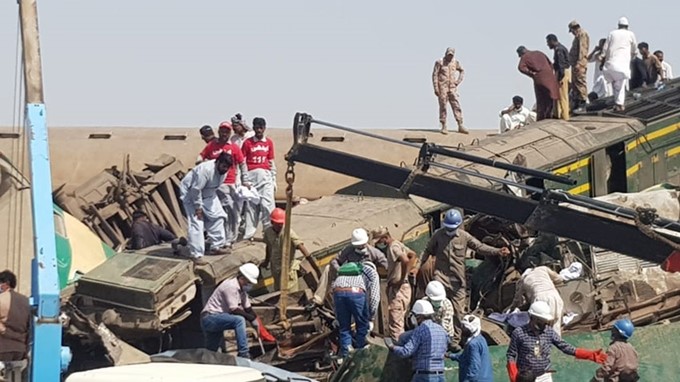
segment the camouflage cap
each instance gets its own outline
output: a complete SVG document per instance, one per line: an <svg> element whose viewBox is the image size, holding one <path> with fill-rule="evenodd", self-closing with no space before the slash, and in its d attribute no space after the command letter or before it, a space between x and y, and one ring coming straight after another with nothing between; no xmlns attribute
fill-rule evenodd
<svg viewBox="0 0 680 382"><path fill-rule="evenodd" d="M452 55L456 54L455 53L455 49L451 47L450 47L446 49L445 56Z"/></svg>
<svg viewBox="0 0 680 382"><path fill-rule="evenodd" d="M569 31L573 30L573 29L581 27L577 20L572 20L568 25Z"/></svg>

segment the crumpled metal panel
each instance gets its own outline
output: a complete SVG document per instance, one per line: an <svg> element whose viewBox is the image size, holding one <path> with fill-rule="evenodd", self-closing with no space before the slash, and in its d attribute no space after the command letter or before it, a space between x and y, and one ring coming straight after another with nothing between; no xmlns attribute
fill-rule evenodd
<svg viewBox="0 0 680 382"><path fill-rule="evenodd" d="M649 268L658 267L659 263L642 260L615 252L599 248L592 247L592 259L593 271L595 276L595 280L599 281L618 273L622 271L636 272L644 268Z"/></svg>

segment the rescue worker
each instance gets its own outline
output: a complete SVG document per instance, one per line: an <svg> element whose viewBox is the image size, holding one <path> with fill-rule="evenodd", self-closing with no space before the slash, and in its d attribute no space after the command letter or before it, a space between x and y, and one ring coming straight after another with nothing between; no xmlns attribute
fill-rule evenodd
<svg viewBox="0 0 680 382"><path fill-rule="evenodd" d="M523 106L523 97L517 95L512 98L512 105L500 111L500 132L501 134L508 131L523 127L531 123L536 121L536 113Z"/></svg>
<svg viewBox="0 0 680 382"><path fill-rule="evenodd" d="M539 51L530 51L524 46L517 47L517 53L520 58L518 66L518 71L533 79L536 102L537 121L552 118L554 117L554 105L559 96L559 86L549 59L546 55Z"/></svg>
<svg viewBox="0 0 680 382"><path fill-rule="evenodd" d="M266 246L265 258L261 266L266 269L271 263L271 268L275 290L281 290L281 275L283 251L283 230L285 222L285 210L276 207L272 212L270 217L271 225L263 231L263 239ZM298 250L307 258L311 257L302 240L291 228L290 233L290 245L288 275L288 291L298 291L298 282L297 271L294 267L296 250Z"/></svg>
<svg viewBox="0 0 680 382"><path fill-rule="evenodd" d="M627 17L621 17L618 22L618 29L610 32L604 45L601 57L602 64L601 67L606 80L612 84L612 91L615 98L615 111L621 111L625 110L624 104L625 100L626 83L631 77L630 63L632 58L636 57L636 38L633 32L628 30L629 24Z"/></svg>
<svg viewBox="0 0 680 382"><path fill-rule="evenodd" d="M488 346L486 340L481 334L481 320L477 317L473 315L465 315L462 320L463 332L463 337L465 341L465 345L461 354L449 354L449 359L459 362L459 382L493 382L493 369Z"/></svg>
<svg viewBox="0 0 680 382"><path fill-rule="evenodd" d="M381 250L386 252L388 265L387 284L387 288L388 310L389 314L388 321L389 333L393 340L397 340L404 331L404 326L406 315L410 306L412 293L411 286L407 277L412 268L416 259L416 253L405 245L392 237L387 227L380 227L372 232L372 236L376 241L376 247Z"/></svg>
<svg viewBox="0 0 680 382"><path fill-rule="evenodd" d="M435 232L430 239L425 249L420 263L425 264L430 256L435 257L434 278L442 283L446 289L446 294L453 304L455 313L454 318L455 331L454 336L454 351L460 350L459 346L461 329L460 322L466 310L466 279L465 262L467 247L482 255L491 256L506 256L510 254L509 248L495 248L482 243L464 230L459 228L463 221L460 212L455 209L451 209L446 212L443 227Z"/></svg>
<svg viewBox="0 0 680 382"><path fill-rule="evenodd" d="M657 57L649 51L649 46L647 42L642 42L638 44L638 49L642 58L644 62L647 73L647 86L654 86L657 82L661 81L665 81L663 67L661 63Z"/></svg>
<svg viewBox="0 0 680 382"><path fill-rule="evenodd" d="M204 225L207 232L208 239L211 244L211 253L216 254L222 254L229 253L226 247L226 241L224 223L226 216L217 195L217 189L223 184L229 169L233 163L231 155L222 152L217 159L200 163L185 175L180 184L180 196L188 221L188 245L192 259L198 264L205 264L203 257L205 251L204 238Z"/></svg>
<svg viewBox="0 0 680 382"><path fill-rule="evenodd" d="M551 310L551 314L555 319L552 325L554 331L561 336L561 325L564 303L554 284L561 284L563 281L559 274L553 271L546 266L539 266L534 268L530 268L524 271L520 279L516 285L515 295L509 309L510 311L523 305L525 299L530 304L536 301L542 301L547 303Z"/></svg>
<svg viewBox="0 0 680 382"><path fill-rule="evenodd" d="M216 351L223 343L225 330L234 330L237 343L239 357L250 358L246 329L246 321L251 323L252 327L256 329L256 334L260 335L260 330L264 328L261 321L253 311L248 293L258 281L259 275L259 269L255 264L247 263L240 266L237 276L223 281L210 296L201 313L201 326L204 332L207 350Z"/></svg>
<svg viewBox="0 0 680 382"><path fill-rule="evenodd" d="M131 229L131 241L130 248L136 250L141 249L160 244L164 242L170 242L177 239L175 234L164 228L150 222L146 213L140 210L136 210L132 214L133 223Z"/></svg>
<svg viewBox="0 0 680 382"><path fill-rule="evenodd" d="M527 371L523 371L519 372L517 377L516 382L534 382L536 381L536 377L532 371L526 370Z"/></svg>
<svg viewBox="0 0 680 382"><path fill-rule="evenodd" d="M31 316L31 308L27 297L15 291L17 283L17 279L15 274L8 270L0 272L0 362L5 362L20 361L27 358L29 335Z"/></svg>
<svg viewBox="0 0 680 382"><path fill-rule="evenodd" d="M575 19L568 24L569 31L574 37L569 54L569 63L572 69L572 92L574 99L574 105L576 110L584 112L588 93L587 84L587 73L589 46L589 35L580 25Z"/></svg>
<svg viewBox="0 0 680 382"><path fill-rule="evenodd" d="M673 79L673 76L672 67L668 62L664 60L664 55L663 51L659 50L658 50L654 52L654 54L658 59L661 62L663 70L663 78L668 81L669 80Z"/></svg>
<svg viewBox="0 0 680 382"><path fill-rule="evenodd" d="M380 303L380 294L379 277L374 264L367 260L358 262L347 262L339 268L337 277L332 286L335 314L339 329L340 348L339 353L341 358L347 357L353 340L359 350L366 345L366 337L372 328L372 323ZM351 326L353 320L355 324L355 334L353 337Z"/></svg>
<svg viewBox="0 0 680 382"><path fill-rule="evenodd" d="M511 382L516 382L519 372L531 371L536 377L536 382L552 382L552 377L549 368L551 362L550 357L552 345L556 347L565 354L573 356L577 359L588 360L601 364L605 363L607 356L602 350L591 350L580 348L576 348L563 340L547 323L556 318L552 315L551 309L545 301L535 301L529 309L530 320L529 324L515 329L512 333L510 342L507 352L507 370Z"/></svg>
<svg viewBox="0 0 680 382"><path fill-rule="evenodd" d="M565 46L558 41L557 37L553 33L546 36L547 46L554 51L553 64L555 75L559 84L559 99L557 103L557 115L559 119L568 120L570 115L569 92L571 81L571 67L569 63L569 53Z"/></svg>
<svg viewBox="0 0 680 382"><path fill-rule="evenodd" d="M438 99L439 107L439 117L442 134L448 134L446 121L447 115L447 102L451 106L453 113L458 125L458 132L464 134L469 134L463 123L463 117L457 89L464 79L464 70L460 63L454 59L455 52L454 48L448 47L443 58L435 62L432 77L434 92Z"/></svg>
<svg viewBox="0 0 680 382"><path fill-rule="evenodd" d="M252 239L261 220L265 229L269 226L269 217L275 206L276 170L274 158L274 143L270 138L265 137L266 123L265 119L257 116L253 121L254 136L244 141L242 147L242 151L245 157L248 170L248 177L253 186L258 192L260 199L258 204L248 201L245 206L245 226L244 239L248 240Z"/></svg>
<svg viewBox="0 0 680 382"><path fill-rule="evenodd" d="M338 255L337 257L332 260L330 264L333 269L337 271L340 266L348 262L357 262L367 259L375 265L388 271L389 267L387 258L383 252L372 246L368 245L369 239L368 232L362 228L355 228L351 235L350 245L346 246Z"/></svg>
<svg viewBox="0 0 680 382"><path fill-rule="evenodd" d="M211 126L207 125L203 125L199 130L200 136L201 134L201 139L207 144L216 139L215 135ZM196 160L195 164L197 164L203 161L203 160L200 155L199 155Z"/></svg>
<svg viewBox="0 0 680 382"><path fill-rule="evenodd" d="M634 324L628 319L621 319L615 322L612 328L611 339L612 341L607 351L607 361L597 370L591 382L634 382L639 380L638 371L638 354L632 345L627 341L632 337L634 330Z"/></svg>
<svg viewBox="0 0 680 382"><path fill-rule="evenodd" d="M245 187L251 187L248 177L248 173L245 158L239 146L231 142L230 138L231 134L232 126L227 120L220 123L218 130L218 138L208 143L201 153L202 161L215 159L222 153L229 153L232 157L233 163L228 172L224 182L216 191L227 217L225 224L225 234L227 247L231 247L238 237L243 204L238 195L238 188L241 184Z"/></svg>
<svg viewBox="0 0 680 382"><path fill-rule="evenodd" d="M233 134L230 138L230 142L241 148L244 141L254 136L255 134L249 127L243 119L241 114L237 113L231 119L231 124L233 128Z"/></svg>
<svg viewBox="0 0 680 382"><path fill-rule="evenodd" d="M597 96L599 98L607 97L612 95L612 90L611 85L605 78L601 66L600 58L602 54L605 42L608 40L604 38L599 40L598 44L588 56L588 62L595 63L592 93L594 92ZM592 98L589 94L589 100Z"/></svg>
<svg viewBox="0 0 680 382"><path fill-rule="evenodd" d="M455 313L452 302L446 297L446 291L443 284L436 280L434 280L428 283L425 291L427 300L432 304L434 311L433 320L444 328L447 333L450 345L455 345L454 339L455 335L454 318Z"/></svg>
<svg viewBox="0 0 680 382"><path fill-rule="evenodd" d="M413 374L411 381L416 382L434 381L441 382L445 381L444 374L444 357L447 347L447 338L446 331L432 320L434 312L432 305L427 300L419 300L415 302L411 312L415 315L418 325L412 332L409 332L408 340L401 346L396 346L390 341L386 341L386 345L397 356L403 358L411 358L411 363Z"/></svg>

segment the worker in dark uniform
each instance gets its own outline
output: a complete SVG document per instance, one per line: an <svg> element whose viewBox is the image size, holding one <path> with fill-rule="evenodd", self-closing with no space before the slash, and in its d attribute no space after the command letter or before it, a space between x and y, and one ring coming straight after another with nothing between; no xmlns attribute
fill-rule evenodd
<svg viewBox="0 0 680 382"><path fill-rule="evenodd" d="M130 248L137 250L160 244L164 242L170 242L177 239L173 233L166 229L150 222L146 213L140 210L138 210L133 212L132 217L133 218L132 231L130 243Z"/></svg>

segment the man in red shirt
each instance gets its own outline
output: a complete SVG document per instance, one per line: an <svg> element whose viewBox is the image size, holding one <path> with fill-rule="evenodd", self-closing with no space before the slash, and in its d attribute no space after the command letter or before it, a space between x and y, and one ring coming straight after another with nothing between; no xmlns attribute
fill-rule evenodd
<svg viewBox="0 0 680 382"><path fill-rule="evenodd" d="M257 204L250 201L246 203L245 212L245 228L244 239L248 240L253 238L260 220L262 221L264 229L270 225L269 217L275 206L275 201L274 197L276 184L276 170L274 158L274 145L272 140L264 136L266 128L266 122L264 118L258 117L253 119L253 129L256 135L243 142L242 149L246 162L248 170L248 178L259 194L260 199Z"/></svg>
<svg viewBox="0 0 680 382"><path fill-rule="evenodd" d="M223 151L231 155L233 159L233 164L229 170L224 182L217 191L218 196L227 216L225 227L226 240L227 246L231 246L237 240L242 208L242 204L238 201L237 189L240 183L249 188L250 184L247 179L248 173L243 154L239 147L230 141L232 126L229 122L225 121L219 125L218 134L218 138L208 143L199 156L204 160L209 160L216 159ZM237 177L237 170L241 176Z"/></svg>

